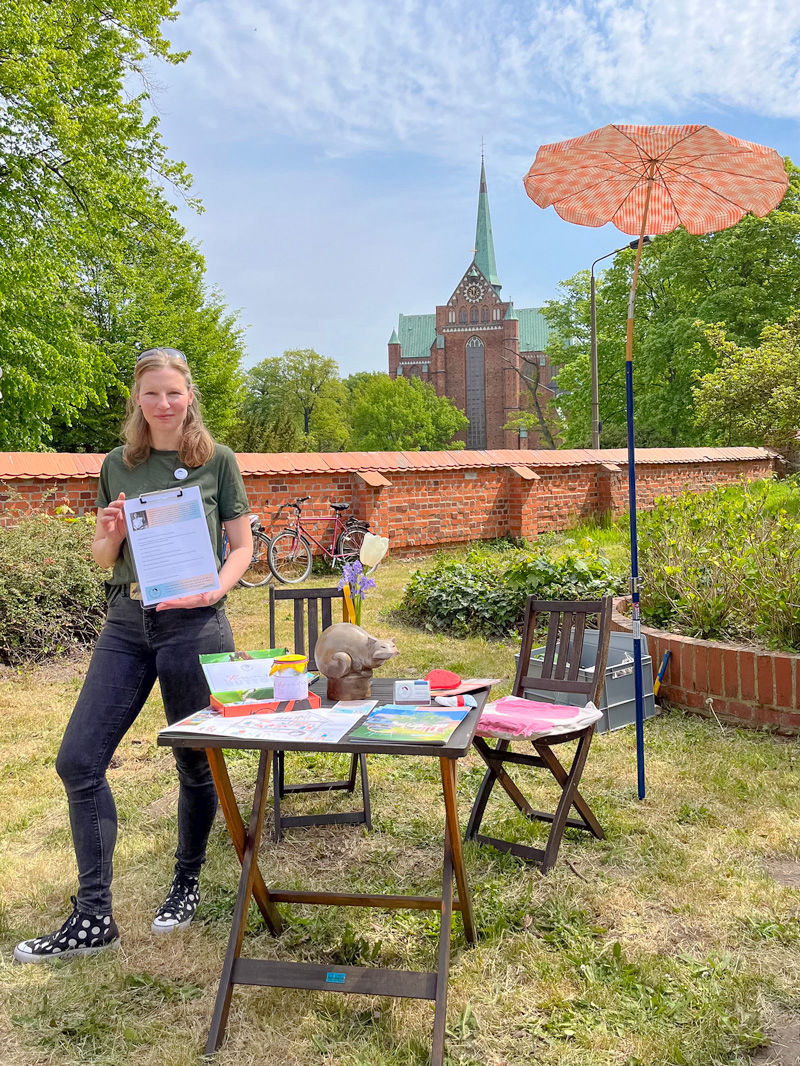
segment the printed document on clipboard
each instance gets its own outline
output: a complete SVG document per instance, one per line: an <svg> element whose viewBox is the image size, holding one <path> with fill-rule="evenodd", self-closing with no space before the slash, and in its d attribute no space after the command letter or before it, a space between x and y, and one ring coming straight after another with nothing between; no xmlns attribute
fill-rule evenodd
<svg viewBox="0 0 800 1066"><path fill-rule="evenodd" d="M199 487L192 486L144 494L125 501L124 508L128 539L134 562L144 607L152 606L164 600L211 591L220 588L214 554Z"/></svg>

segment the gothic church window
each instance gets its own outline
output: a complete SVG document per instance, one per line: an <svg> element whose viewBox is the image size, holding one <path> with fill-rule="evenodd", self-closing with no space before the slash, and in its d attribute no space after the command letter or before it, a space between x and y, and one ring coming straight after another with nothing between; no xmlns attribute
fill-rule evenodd
<svg viewBox="0 0 800 1066"><path fill-rule="evenodd" d="M473 336L467 341L466 352L466 414L469 420L467 431L467 449L486 449L485 365L485 349L482 341L478 336Z"/></svg>
<svg viewBox="0 0 800 1066"><path fill-rule="evenodd" d="M466 310L459 310L459 324L466 324L467 320Z"/></svg>
<svg viewBox="0 0 800 1066"><path fill-rule="evenodd" d="M478 308L472 308L470 312L470 324L474 324L478 322Z"/></svg>
<svg viewBox="0 0 800 1066"><path fill-rule="evenodd" d="M481 322L485 323L489 322L489 310L485 308L481 310Z"/></svg>
<svg viewBox="0 0 800 1066"><path fill-rule="evenodd" d="M456 319L456 313L453 309L448 312L448 321L451 323L455 323Z"/></svg>

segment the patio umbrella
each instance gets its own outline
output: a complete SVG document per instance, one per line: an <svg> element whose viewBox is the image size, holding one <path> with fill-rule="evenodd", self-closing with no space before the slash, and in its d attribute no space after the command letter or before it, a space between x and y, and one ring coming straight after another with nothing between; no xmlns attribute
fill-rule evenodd
<svg viewBox="0 0 800 1066"><path fill-rule="evenodd" d="M636 491L632 377L634 304L644 234L666 234L682 225L691 234L702 234L734 226L748 212L763 217L781 201L789 184L782 159L773 149L735 138L705 125L656 126L608 125L579 137L540 147L524 182L529 197L542 208L552 206L565 221L596 227L612 222L620 231L639 236L628 304L626 344L626 391L631 562L631 588L634 665L638 793L641 800L645 795L640 600L636 514Z"/></svg>

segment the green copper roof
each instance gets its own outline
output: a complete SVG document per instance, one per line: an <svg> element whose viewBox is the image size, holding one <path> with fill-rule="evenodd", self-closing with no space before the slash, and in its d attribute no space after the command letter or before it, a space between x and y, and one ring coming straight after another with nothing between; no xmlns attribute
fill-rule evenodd
<svg viewBox="0 0 800 1066"><path fill-rule="evenodd" d="M526 309L517 309L516 314L519 320L519 352L538 351L543 351L547 342L549 331L546 320L541 312L533 307Z"/></svg>
<svg viewBox="0 0 800 1066"><path fill-rule="evenodd" d="M400 314L397 332L401 346L401 356L406 359L413 358L429 358L431 346L436 336L436 314L418 315L404 315Z"/></svg>
<svg viewBox="0 0 800 1066"><path fill-rule="evenodd" d="M391 343L397 343L398 337L401 345L401 358L429 360L431 344L439 340L435 330L436 314L427 315L400 315L397 331L393 331ZM519 348L520 352L544 351L549 333L547 322L541 312L535 308L517 309L512 305L504 317L518 320ZM480 333L480 326L470 327Z"/></svg>
<svg viewBox="0 0 800 1066"><path fill-rule="evenodd" d="M487 187L484 164L482 158L479 192L479 198L476 231L474 261L488 282L498 290L502 287L497 274L489 207Z"/></svg>
<svg viewBox="0 0 800 1066"><path fill-rule="evenodd" d="M393 329L391 336L388 343L391 344L395 344L399 343L399 339L397 335L397 331Z"/></svg>

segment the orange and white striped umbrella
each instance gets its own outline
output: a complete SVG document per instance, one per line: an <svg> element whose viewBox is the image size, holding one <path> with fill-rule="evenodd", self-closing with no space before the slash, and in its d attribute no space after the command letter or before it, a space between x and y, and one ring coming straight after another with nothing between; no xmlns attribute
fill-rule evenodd
<svg viewBox="0 0 800 1066"><path fill-rule="evenodd" d="M657 126L609 125L579 137L540 147L524 182L529 197L543 209L551 205L565 221L598 228L610 221L623 233L665 234L682 225L689 233L700 234L725 229L737 223L748 211L762 217L779 204L789 184L782 159L774 149L733 137L706 125Z"/></svg>

